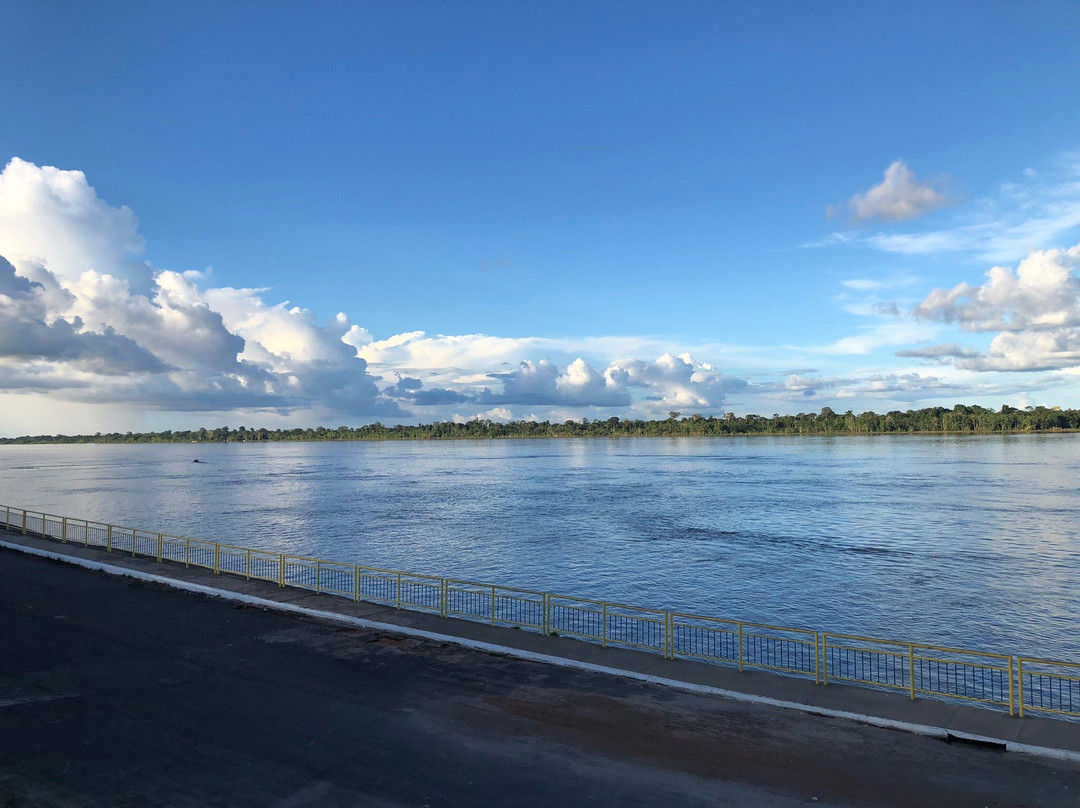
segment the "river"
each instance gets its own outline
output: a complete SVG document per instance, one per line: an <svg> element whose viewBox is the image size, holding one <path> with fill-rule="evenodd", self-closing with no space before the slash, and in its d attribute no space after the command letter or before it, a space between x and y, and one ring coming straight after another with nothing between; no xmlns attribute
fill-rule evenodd
<svg viewBox="0 0 1080 808"><path fill-rule="evenodd" d="M1077 621L1080 603L1080 435L567 439L435 442L0 446L0 504L279 551L721 617L977 649L1075 659L1080 657Z"/></svg>

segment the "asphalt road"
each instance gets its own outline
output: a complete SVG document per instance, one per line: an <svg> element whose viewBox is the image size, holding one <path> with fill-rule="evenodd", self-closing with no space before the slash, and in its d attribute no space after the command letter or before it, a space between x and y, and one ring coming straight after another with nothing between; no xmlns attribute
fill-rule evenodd
<svg viewBox="0 0 1080 808"><path fill-rule="evenodd" d="M0 806L375 806L798 806L1070 806L1080 805L1080 764L1056 762L715 698L366 630L347 628L236 605L0 550Z"/></svg>

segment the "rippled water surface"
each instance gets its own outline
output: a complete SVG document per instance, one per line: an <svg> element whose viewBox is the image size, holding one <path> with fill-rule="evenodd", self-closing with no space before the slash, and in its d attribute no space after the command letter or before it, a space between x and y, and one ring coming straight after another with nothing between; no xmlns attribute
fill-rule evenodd
<svg viewBox="0 0 1080 808"><path fill-rule="evenodd" d="M783 625L1065 658L1080 658L1077 617L1080 612L1080 435L981 436L920 436L796 438L554 440L455 442L0 447L0 502L17 507L338 560Z"/></svg>

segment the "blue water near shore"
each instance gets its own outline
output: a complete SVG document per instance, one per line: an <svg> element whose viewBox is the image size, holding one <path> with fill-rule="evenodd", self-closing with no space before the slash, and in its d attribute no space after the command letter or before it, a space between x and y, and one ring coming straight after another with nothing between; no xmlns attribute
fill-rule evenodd
<svg viewBox="0 0 1080 808"><path fill-rule="evenodd" d="M531 440L527 441L0 447L0 504L317 557L744 620L1014 653L1080 659L1080 435L1015 435L693 439Z"/></svg>

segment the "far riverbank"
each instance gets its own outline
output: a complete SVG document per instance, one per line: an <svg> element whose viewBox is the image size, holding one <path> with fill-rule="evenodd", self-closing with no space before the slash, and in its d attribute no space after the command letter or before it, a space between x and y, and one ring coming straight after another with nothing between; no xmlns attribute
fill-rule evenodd
<svg viewBox="0 0 1080 808"><path fill-rule="evenodd" d="M763 416L752 414L739 417L729 413L719 417L673 412L664 420L623 419L619 418L568 420L561 423L528 420L503 422L481 419L387 426L381 423L353 426L277 429L221 426L211 429L71 435L61 434L0 438L1 444L125 443L194 443L315 441L456 440L476 440L518 438L655 437L706 437L768 435L832 436L837 435L927 434L931 435L1068 433L1080 430L1080 410L1040 407L1017 408L1006 405L995 411L976 405L957 405L950 409L939 407L884 413L837 413L827 406L816 413Z"/></svg>

